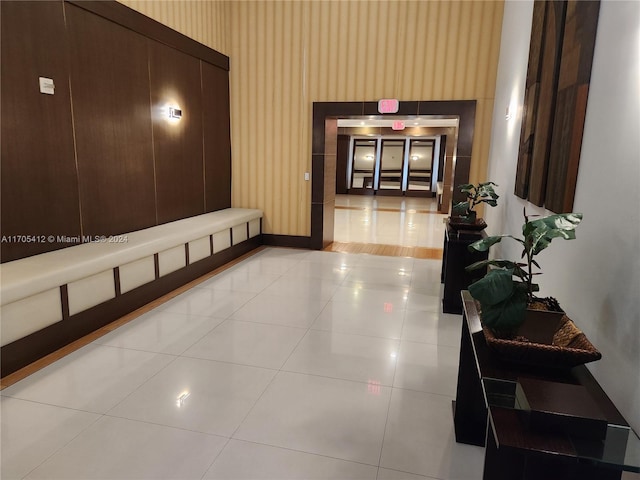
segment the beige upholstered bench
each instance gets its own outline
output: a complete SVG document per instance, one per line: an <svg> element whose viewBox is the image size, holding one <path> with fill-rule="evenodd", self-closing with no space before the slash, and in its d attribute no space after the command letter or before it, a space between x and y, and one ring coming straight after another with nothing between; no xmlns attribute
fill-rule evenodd
<svg viewBox="0 0 640 480"><path fill-rule="evenodd" d="M2 348L57 323L131 292L199 262L203 263L228 249L260 236L262 211L253 209L231 208L172 222L133 232L13 261L0 265L0 344ZM3 363L8 359L3 355Z"/></svg>

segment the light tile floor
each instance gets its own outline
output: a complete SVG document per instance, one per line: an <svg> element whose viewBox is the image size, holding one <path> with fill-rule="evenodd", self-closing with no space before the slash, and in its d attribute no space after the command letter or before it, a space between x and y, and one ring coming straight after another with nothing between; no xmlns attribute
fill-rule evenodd
<svg viewBox="0 0 640 480"><path fill-rule="evenodd" d="M447 215L438 213L436 199L432 198L354 195L336 195L334 222L334 242L345 242L368 243L414 247L442 248L445 225L443 223Z"/></svg>
<svg viewBox="0 0 640 480"><path fill-rule="evenodd" d="M458 334L462 317L440 313L440 261L268 248L1 392L2 479L364 479L421 479L478 480L482 477L483 448L455 444L451 411L458 357Z"/></svg>

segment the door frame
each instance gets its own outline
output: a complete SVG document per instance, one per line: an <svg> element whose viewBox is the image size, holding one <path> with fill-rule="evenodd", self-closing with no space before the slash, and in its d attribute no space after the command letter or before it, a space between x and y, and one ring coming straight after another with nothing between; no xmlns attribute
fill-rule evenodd
<svg viewBox="0 0 640 480"><path fill-rule="evenodd" d="M311 248L319 250L333 242L334 234L335 188L337 131L337 119L357 116L378 115L378 101L369 102L313 102L313 128L311 165L312 169ZM399 110L395 115L405 116L420 115L441 116L446 117L457 116L459 120L455 167L452 184L444 187L468 183L472 153L475 120L476 100L452 100L450 101L399 101ZM454 191L448 203L464 200L461 193Z"/></svg>

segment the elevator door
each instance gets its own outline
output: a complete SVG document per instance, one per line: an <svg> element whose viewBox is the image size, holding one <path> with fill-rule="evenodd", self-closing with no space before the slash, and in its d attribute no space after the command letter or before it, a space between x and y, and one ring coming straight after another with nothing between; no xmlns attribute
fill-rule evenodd
<svg viewBox="0 0 640 480"><path fill-rule="evenodd" d="M352 172L349 193L369 194L373 194L375 185L378 143L377 139L355 139L352 158Z"/></svg>
<svg viewBox="0 0 640 480"><path fill-rule="evenodd" d="M383 139L381 143L380 168L378 177L379 179L376 190L378 194L393 195L402 195L405 148L405 139Z"/></svg>
<svg viewBox="0 0 640 480"><path fill-rule="evenodd" d="M408 174L407 191L414 194L427 195L431 195L433 182L432 175L434 155L434 140L410 140L409 160L408 165Z"/></svg>
<svg viewBox="0 0 640 480"><path fill-rule="evenodd" d="M347 179L348 193L353 194L399 195L420 196L434 196L435 183L434 158L440 142L437 138L413 138L405 137L381 138L352 138L352 147L349 161Z"/></svg>

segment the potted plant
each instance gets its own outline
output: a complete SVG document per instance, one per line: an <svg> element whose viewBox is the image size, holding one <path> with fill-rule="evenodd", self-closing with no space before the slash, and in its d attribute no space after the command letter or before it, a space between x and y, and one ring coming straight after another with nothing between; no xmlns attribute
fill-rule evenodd
<svg viewBox="0 0 640 480"><path fill-rule="evenodd" d="M473 270L490 266L488 273L482 278L469 286L469 292L481 305L483 323L499 337L508 338L516 336L526 337L530 341L538 343L551 343L555 331L564 313L553 297L539 298L534 295L540 288L532 279L541 272L535 272L534 267L539 270L541 266L535 261L535 256L548 247L554 238L575 239L575 229L582 219L582 213L557 214L540 218L530 219L525 210L521 238L510 235L491 236L477 241L469 246L469 250L485 251L505 238L511 238L522 245L522 262L501 259L485 260L468 266L466 270ZM556 312L556 321L552 320L546 332L540 318L541 312Z"/></svg>
<svg viewBox="0 0 640 480"><path fill-rule="evenodd" d="M482 218L477 218L476 206L483 203L493 207L497 206L497 200L499 197L495 192L493 186L499 186L492 182L484 182L477 185L469 184L464 184L459 186L460 192L467 194L467 199L454 205L452 209L453 215L450 220L450 224L453 228L482 229L486 228L486 224Z"/></svg>

